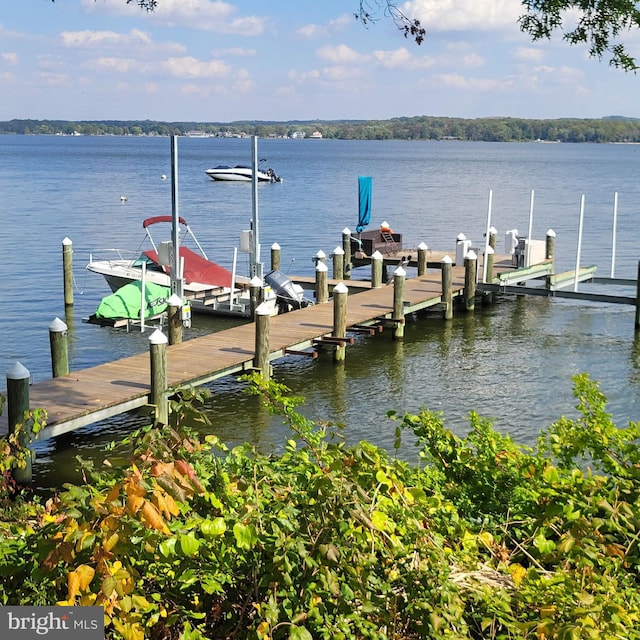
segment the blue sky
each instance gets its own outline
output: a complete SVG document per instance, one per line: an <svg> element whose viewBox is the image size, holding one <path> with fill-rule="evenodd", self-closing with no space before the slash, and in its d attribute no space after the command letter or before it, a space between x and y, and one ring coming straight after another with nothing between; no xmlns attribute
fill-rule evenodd
<svg viewBox="0 0 640 640"><path fill-rule="evenodd" d="M365 28L352 17L359 0L285 0L226 2L211 0L159 0L158 10L149 14L121 0L0 0L0 111L0 120L19 118L81 120L233 121L238 120L382 119L419 115L471 118L497 116L536 118L625 116L640 117L640 77L609 67L608 62L589 59L584 47L570 47L558 38L551 42L534 43L518 30L517 17L523 12L519 0L415 0L400 4L407 14L420 18L428 33L421 47L404 37L387 18ZM640 54L637 35L627 38L631 53Z"/></svg>

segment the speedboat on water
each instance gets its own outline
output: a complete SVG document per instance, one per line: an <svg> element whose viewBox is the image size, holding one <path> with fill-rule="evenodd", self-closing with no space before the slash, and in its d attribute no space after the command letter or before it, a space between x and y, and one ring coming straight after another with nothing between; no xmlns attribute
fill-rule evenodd
<svg viewBox="0 0 640 640"><path fill-rule="evenodd" d="M251 182L253 174L252 167L244 165L237 165L233 167L225 165L218 165L217 167L208 169L204 172L215 181L234 181ZM258 182L281 182L282 178L276 174L272 167L265 170L257 169L257 176Z"/></svg>
<svg viewBox="0 0 640 640"><path fill-rule="evenodd" d="M180 262L183 281L183 294L185 301L189 302L193 312L214 315L233 315L244 317L251 317L251 303L248 277L236 276L235 267L233 272L208 259L184 218L180 217L178 225L185 228L183 235L195 243L197 251L180 242L179 247ZM86 269L103 276L112 292L116 292L126 285L138 281L171 288L171 255L172 247L170 242L155 243L149 228L161 223L173 224L173 216L156 216L143 220L143 227L151 248L128 258L122 250L111 249L112 257L96 260L92 255ZM270 286L265 286L262 295L265 302L271 306L273 315L279 313L275 294Z"/></svg>

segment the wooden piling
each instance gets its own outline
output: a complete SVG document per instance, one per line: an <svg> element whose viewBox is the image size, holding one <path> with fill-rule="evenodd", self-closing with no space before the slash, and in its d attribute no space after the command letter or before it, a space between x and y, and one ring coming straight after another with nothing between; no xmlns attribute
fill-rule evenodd
<svg viewBox="0 0 640 640"><path fill-rule="evenodd" d="M65 237L62 242L63 272L64 303L66 308L74 305L73 282L73 269L72 252L73 254L72 241L67 237Z"/></svg>
<svg viewBox="0 0 640 640"><path fill-rule="evenodd" d="M333 321L333 336L337 338L346 338L347 301L348 293L348 289L344 283L340 282L333 288L333 302L334 306ZM336 345L334 349L334 362L343 362L346 357L346 344L344 343L341 345Z"/></svg>
<svg viewBox="0 0 640 640"><path fill-rule="evenodd" d="M344 280L344 250L340 247L336 247L333 252L332 256L333 260L333 279L338 280Z"/></svg>
<svg viewBox="0 0 640 640"><path fill-rule="evenodd" d="M403 339L405 322L404 313L404 292L405 288L406 272L403 267L399 266L395 270L393 278L394 293L393 300L393 319L396 320L393 335L395 339Z"/></svg>
<svg viewBox="0 0 640 640"><path fill-rule="evenodd" d="M497 231L495 227L491 226L489 229L489 240L488 245L493 249L495 254L497 239Z"/></svg>
<svg viewBox="0 0 640 640"><path fill-rule="evenodd" d="M419 277L425 275L427 272L427 264L428 246L422 241L418 246L417 269L417 276Z"/></svg>
<svg viewBox="0 0 640 640"><path fill-rule="evenodd" d="M473 251L468 251L464 258L465 272L465 281L464 292L465 310L469 312L473 312L475 308L476 282L477 274L477 254Z"/></svg>
<svg viewBox="0 0 640 640"><path fill-rule="evenodd" d="M637 278L636 285L636 303L635 324L635 329L638 330L640 329L640 261L638 264Z"/></svg>
<svg viewBox="0 0 640 640"><path fill-rule="evenodd" d="M271 266L271 270L280 270L280 260L281 248L278 243L274 243L271 247L271 254L270 256L271 260L270 264Z"/></svg>
<svg viewBox="0 0 640 640"><path fill-rule="evenodd" d="M263 303L256 308L254 316L255 326L255 341L254 366L260 373L261 377L265 380L269 380L271 376L269 357L269 337L270 315L271 311L267 304Z"/></svg>
<svg viewBox="0 0 640 640"><path fill-rule="evenodd" d="M443 316L445 320L451 320L453 317L453 301L452 278L452 260L450 256L446 255L441 261L442 289Z"/></svg>
<svg viewBox="0 0 640 640"><path fill-rule="evenodd" d="M52 369L52 374L53 378L69 375L68 347L67 332L68 327L63 321L56 317L49 327L50 346Z"/></svg>
<svg viewBox="0 0 640 640"><path fill-rule="evenodd" d="M375 251L371 257L371 288L378 288L382 286L382 279L383 257L379 251Z"/></svg>
<svg viewBox="0 0 640 640"><path fill-rule="evenodd" d="M168 385L167 364L167 347L168 339L158 328L149 336L150 350L150 388L149 401L155 408L155 416L154 421L156 425L168 425L168 402L167 389Z"/></svg>
<svg viewBox="0 0 640 640"><path fill-rule="evenodd" d="M556 234L553 229L548 229L546 236L545 255L546 259L553 260L555 251L555 242Z"/></svg>
<svg viewBox="0 0 640 640"><path fill-rule="evenodd" d="M180 297L174 294L168 299L168 339L170 345L182 343L183 339L182 307L183 303Z"/></svg>
<svg viewBox="0 0 640 640"><path fill-rule="evenodd" d="M314 258L316 265L320 263L326 263L326 255L323 250L319 250L316 254Z"/></svg>
<svg viewBox="0 0 640 640"><path fill-rule="evenodd" d="M19 441L22 447L28 448L32 437L25 424L25 416L30 408L29 391L30 373L21 363L17 362L6 375L7 383L7 406L8 428L9 433L14 433L19 425L23 425ZM32 455L28 449L25 459L25 467L21 468L16 467L12 469L12 476L18 484L30 484L32 480Z"/></svg>
<svg viewBox="0 0 640 640"><path fill-rule="evenodd" d="M351 242L351 230L345 227L342 231L342 246L344 253L344 279L350 279L352 265Z"/></svg>
<svg viewBox="0 0 640 640"><path fill-rule="evenodd" d="M264 301L264 290L262 280L255 275L250 281L249 285L250 287L250 317L254 318L256 310L260 304Z"/></svg>
<svg viewBox="0 0 640 640"><path fill-rule="evenodd" d="M328 266L323 262L318 262L316 268L316 289L315 291L317 303L327 303L329 298L328 289Z"/></svg>

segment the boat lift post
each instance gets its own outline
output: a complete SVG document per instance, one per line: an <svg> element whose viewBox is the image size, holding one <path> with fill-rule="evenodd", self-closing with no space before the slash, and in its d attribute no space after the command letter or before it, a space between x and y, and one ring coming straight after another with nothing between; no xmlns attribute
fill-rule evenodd
<svg viewBox="0 0 640 640"><path fill-rule="evenodd" d="M179 217L178 194L178 143L176 135L171 135L171 164L172 186L171 196L172 198L172 242L173 248L171 270L170 277L172 294L179 296L180 300L184 299L182 272L180 262L180 240Z"/></svg>
<svg viewBox="0 0 640 640"><path fill-rule="evenodd" d="M252 136L252 214L250 246L250 278L257 277L263 281L263 265L260 259L259 222L258 219L258 162L257 136Z"/></svg>

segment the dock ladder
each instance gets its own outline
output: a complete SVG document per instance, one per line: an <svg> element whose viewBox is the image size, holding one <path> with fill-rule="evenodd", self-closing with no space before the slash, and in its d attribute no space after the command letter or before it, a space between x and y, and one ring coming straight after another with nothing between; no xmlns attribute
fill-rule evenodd
<svg viewBox="0 0 640 640"><path fill-rule="evenodd" d="M385 244L385 253L394 253L398 251L397 245L391 233L386 231L381 231L381 237Z"/></svg>

